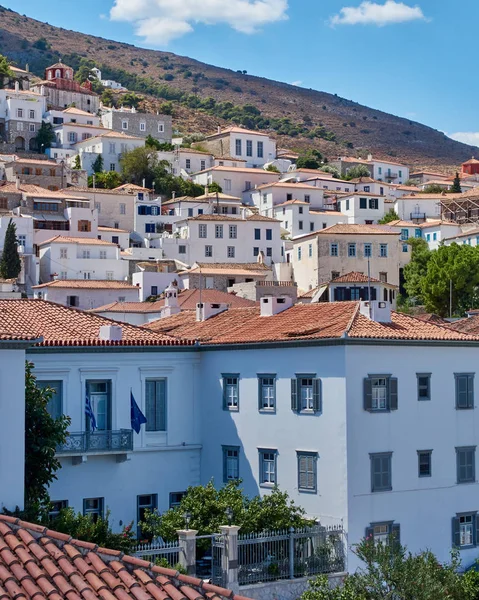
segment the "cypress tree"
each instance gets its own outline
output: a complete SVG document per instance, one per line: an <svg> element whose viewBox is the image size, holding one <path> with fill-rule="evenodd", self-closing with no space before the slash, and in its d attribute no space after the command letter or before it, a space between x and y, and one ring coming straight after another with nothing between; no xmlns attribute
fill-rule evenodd
<svg viewBox="0 0 479 600"><path fill-rule="evenodd" d="M453 183L450 189L451 193L462 193L461 185L459 175L457 171L456 174L454 178Z"/></svg>
<svg viewBox="0 0 479 600"><path fill-rule="evenodd" d="M6 279L17 278L21 270L21 261L18 252L16 232L16 224L10 219L5 235L4 246L2 256L0 262L0 277Z"/></svg>

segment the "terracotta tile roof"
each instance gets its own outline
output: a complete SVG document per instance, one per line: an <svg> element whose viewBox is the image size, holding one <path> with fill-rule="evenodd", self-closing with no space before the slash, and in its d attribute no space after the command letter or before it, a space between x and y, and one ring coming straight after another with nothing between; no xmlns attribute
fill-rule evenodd
<svg viewBox="0 0 479 600"><path fill-rule="evenodd" d="M261 317L258 309L231 309L201 322L194 322L184 313L163 319L158 326L163 333L184 339L199 340L209 344L232 344L259 343L346 338L361 338L395 340L422 340L469 341L479 343L479 337L453 331L447 326L426 322L405 314L392 312L392 321L388 323L374 322L359 313L359 302L334 302L330 303L298 304L272 317Z"/></svg>
<svg viewBox="0 0 479 600"><path fill-rule="evenodd" d="M275 205L273 208L275 209L280 207L298 204L302 205L306 205L310 204L306 202L301 200L295 199L291 199L293 200L288 200L280 204Z"/></svg>
<svg viewBox="0 0 479 600"><path fill-rule="evenodd" d="M122 132L114 132L110 130L106 130L106 133L102 133L87 139L79 141L72 145L78 145L91 142L96 139L105 138L126 139L133 140L144 141L144 138L128 135Z"/></svg>
<svg viewBox="0 0 479 600"><path fill-rule="evenodd" d="M103 240L96 238L61 236L63 235L58 235L51 238L37 245L42 246L49 244L56 243L71 244L88 245L117 246L116 244Z"/></svg>
<svg viewBox="0 0 479 600"><path fill-rule="evenodd" d="M313 191L321 188L315 188L314 186L302 183L290 182L272 182L274 183L264 184L256 187L255 190L260 190L266 188L275 187L291 189L300 189L304 190Z"/></svg>
<svg viewBox="0 0 479 600"><path fill-rule="evenodd" d="M231 126L221 129L221 131L214 134L209 135L206 139L231 133L239 133L255 135L259 135L269 137L267 133L251 130L236 126Z"/></svg>
<svg viewBox="0 0 479 600"><path fill-rule="evenodd" d="M465 334L479 335L479 316L471 316L449 323L448 327L455 331L464 333Z"/></svg>
<svg viewBox="0 0 479 600"><path fill-rule="evenodd" d="M265 277L271 270L267 265L260 263L195 263L195 265L190 269L180 272L184 275L194 274L209 275L230 275L250 277Z"/></svg>
<svg viewBox="0 0 479 600"><path fill-rule="evenodd" d="M102 194L107 194L120 195L124 197L126 196L130 198L133 198L131 194L123 190L113 189L94 188L75 186L76 187L67 188L59 191L64 194L70 194L70 197L75 197L75 194L79 193Z"/></svg>
<svg viewBox="0 0 479 600"><path fill-rule="evenodd" d="M102 313L106 312L117 313L140 313L144 314L149 313L155 313L161 311L164 305L163 301L159 302L114 302L92 309L86 311L90 313Z"/></svg>
<svg viewBox="0 0 479 600"><path fill-rule="evenodd" d="M313 298L314 296L320 288L324 286L318 286L316 287L311 289L304 293L299 296L298 295L298 299L309 298Z"/></svg>
<svg viewBox="0 0 479 600"><path fill-rule="evenodd" d="M148 188L136 185L137 184L130 183L126 183L114 188L117 191L138 192L151 192L152 190Z"/></svg>
<svg viewBox="0 0 479 600"><path fill-rule="evenodd" d="M441 317L433 313L421 313L423 314L419 314L413 315L417 318L423 321L427 322L436 323L448 326L451 324L447 321L446 321Z"/></svg>
<svg viewBox="0 0 479 600"><path fill-rule="evenodd" d="M207 156L213 156L213 152L203 151L193 148L179 148L179 153L182 154L188 154L190 153L195 154L199 154Z"/></svg>
<svg viewBox="0 0 479 600"><path fill-rule="evenodd" d="M152 332L140 327L122 323L122 341L107 341L99 339L100 325L118 325L118 323L106 318L44 300L23 299L13 300L0 299L0 330L5 335L28 335L44 339L38 346L158 346L182 344L181 340L174 340L165 336L156 335ZM0 566L1 564L1 548L0 550Z"/></svg>
<svg viewBox="0 0 479 600"><path fill-rule="evenodd" d="M335 224L326 228L297 237L294 239L300 241L303 239L311 236L322 235L393 235L398 236L399 232L387 226L377 225L353 224Z"/></svg>
<svg viewBox="0 0 479 600"><path fill-rule="evenodd" d="M67 535L8 516L0 515L0 600L63 600L94 600L100 598L104 600L224 600L228 599L247 600L239 595L235 596L232 591L148 562L121 552L99 547L95 544L74 539Z"/></svg>
<svg viewBox="0 0 479 600"><path fill-rule="evenodd" d="M52 128L57 129L70 126L74 128L78 127L83 128L93 129L96 133L98 130L103 130L107 129L105 128L101 125L90 125L73 122L64 122L64 123L57 125Z"/></svg>
<svg viewBox="0 0 479 600"><path fill-rule="evenodd" d="M204 194L197 197L184 196L180 197L176 197L162 203L162 206L165 206L182 202L203 203L216 202L216 193L210 193L208 194ZM221 193L218 193L218 200L233 201L238 203L242 203L241 198Z"/></svg>
<svg viewBox="0 0 479 600"><path fill-rule="evenodd" d="M421 188L420 188L416 186L398 185L394 188L398 190L410 191L414 192L415 190L420 191Z"/></svg>
<svg viewBox="0 0 479 600"><path fill-rule="evenodd" d="M61 166L57 162L48 160L35 159L23 158L18 158L11 162L6 164L6 166L17 164L29 164L40 165L51 168Z"/></svg>
<svg viewBox="0 0 479 600"><path fill-rule="evenodd" d="M362 273L358 272L349 272L333 279L330 283L368 283L368 276ZM371 277L370 276L369 281L376 283L381 283L381 280Z"/></svg>
<svg viewBox="0 0 479 600"><path fill-rule="evenodd" d="M479 160L478 160L473 157L467 161L461 164L466 165L475 164L479 164Z"/></svg>
<svg viewBox="0 0 479 600"><path fill-rule="evenodd" d="M242 173L252 174L254 173L279 178L280 174L276 172L269 171L259 168L236 167L224 166L215 166L203 170L196 173L203 173L211 171L223 172Z"/></svg>
<svg viewBox="0 0 479 600"><path fill-rule="evenodd" d="M53 281L33 286L32 289L39 289L47 287L63 289L138 289L137 287L125 281L115 280L85 280L81 279L79 280L59 279Z"/></svg>
<svg viewBox="0 0 479 600"><path fill-rule="evenodd" d="M70 107L61 112L71 114L81 115L92 118L92 114L77 108L73 107Z"/></svg>
<svg viewBox="0 0 479 600"><path fill-rule="evenodd" d="M130 231L128 230L111 227L105 226L98 226L98 230L101 231L116 233L130 233Z"/></svg>
<svg viewBox="0 0 479 600"><path fill-rule="evenodd" d="M265 221L273 223L274 222L280 222L276 219L268 217L258 214L253 214L249 216L244 219L237 215L229 215L207 214L202 214L194 217L190 217L184 220L193 221L231 221L235 222L248 221Z"/></svg>

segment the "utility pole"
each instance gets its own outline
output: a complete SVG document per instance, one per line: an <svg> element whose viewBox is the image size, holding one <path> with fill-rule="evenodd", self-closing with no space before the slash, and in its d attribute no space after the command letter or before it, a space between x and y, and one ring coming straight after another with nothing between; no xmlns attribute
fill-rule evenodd
<svg viewBox="0 0 479 600"><path fill-rule="evenodd" d="M452 279L450 279L450 287L449 304L450 304L449 311L449 317L452 318Z"/></svg>

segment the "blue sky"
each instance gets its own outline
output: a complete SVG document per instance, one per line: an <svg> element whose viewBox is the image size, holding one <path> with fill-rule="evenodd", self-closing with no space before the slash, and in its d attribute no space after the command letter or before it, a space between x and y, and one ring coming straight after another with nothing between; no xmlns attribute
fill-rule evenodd
<svg viewBox="0 0 479 600"><path fill-rule="evenodd" d="M351 100L424 123L452 135L458 139L479 145L479 113L477 109L478 81L475 74L477 23L479 19L479 1L463 0L458 8L453 0L116 0L62 0L56 2L40 2L36 0L0 0L1 5L51 24L145 47L163 49L216 65L233 69L246 69L249 73L337 94Z"/></svg>

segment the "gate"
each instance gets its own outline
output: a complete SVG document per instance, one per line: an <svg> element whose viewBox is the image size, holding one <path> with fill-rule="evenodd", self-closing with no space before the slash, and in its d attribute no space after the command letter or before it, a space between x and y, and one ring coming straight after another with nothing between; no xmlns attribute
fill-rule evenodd
<svg viewBox="0 0 479 600"><path fill-rule="evenodd" d="M208 546L201 558L196 560L196 576L202 579L207 579L217 585L222 586L225 581L225 576L223 568L224 536L222 534L198 535L195 540L208 540ZM197 543L197 552L198 550L198 545L201 549L201 541L200 544Z"/></svg>

